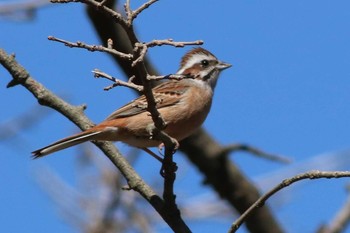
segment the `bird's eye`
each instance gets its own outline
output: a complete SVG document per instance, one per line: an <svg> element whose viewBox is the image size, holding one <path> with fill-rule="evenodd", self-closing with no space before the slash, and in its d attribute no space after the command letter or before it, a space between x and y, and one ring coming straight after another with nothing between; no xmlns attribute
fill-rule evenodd
<svg viewBox="0 0 350 233"><path fill-rule="evenodd" d="M209 65L209 61L207 60L203 60L202 59L201 64L203 67L207 67Z"/></svg>

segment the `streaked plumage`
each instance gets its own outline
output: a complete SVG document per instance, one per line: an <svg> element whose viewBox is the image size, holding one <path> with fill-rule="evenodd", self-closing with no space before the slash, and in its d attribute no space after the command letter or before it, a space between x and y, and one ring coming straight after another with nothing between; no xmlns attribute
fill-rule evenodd
<svg viewBox="0 0 350 233"><path fill-rule="evenodd" d="M231 65L218 61L214 55L202 48L196 48L185 54L181 61L180 68L177 74L183 74L192 77L179 80L169 80L157 86L152 90L155 98L158 102L156 107L167 125L165 132L179 141L187 137L200 127L209 113L215 86L220 71L231 66ZM150 133L155 127L151 117L147 110L147 102L145 96L141 95L140 97L123 106L114 112L101 123L85 131L56 142L48 146L32 152L34 159L78 144L87 141L94 140L121 141L135 147L144 148L158 146L161 142L150 139Z"/></svg>

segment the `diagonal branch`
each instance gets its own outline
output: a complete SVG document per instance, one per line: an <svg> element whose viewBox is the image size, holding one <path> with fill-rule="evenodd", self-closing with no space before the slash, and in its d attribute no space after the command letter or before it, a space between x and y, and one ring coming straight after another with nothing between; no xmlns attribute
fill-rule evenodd
<svg viewBox="0 0 350 233"><path fill-rule="evenodd" d="M259 192L253 184L247 179L236 165L229 160L228 156L222 156L223 146L216 142L204 129L200 129L191 136L181 142L180 150L186 154L192 163L196 165L199 170L204 174L204 183L210 185L218 194L222 198L226 200L232 207L236 209L238 213L244 213L260 196ZM246 226L249 232L260 233L281 233L283 231L275 219L267 206L263 206L251 214L246 221Z"/></svg>
<svg viewBox="0 0 350 233"><path fill-rule="evenodd" d="M328 179L335 178L350 177L350 172L348 171L319 171L315 170L317 171L310 171L305 173L299 174L291 178L287 179L284 180L273 188L268 192L262 196L252 205L232 224L230 228L229 233L233 233L236 232L246 219L250 215L257 209L264 205L267 200L272 196L282 189L291 185L292 184L301 180L308 179L319 179L324 178Z"/></svg>
<svg viewBox="0 0 350 233"><path fill-rule="evenodd" d="M113 82L113 84L109 86L104 88L104 90L109 90L117 86L124 86L135 90L139 92L142 92L144 88L140 85L137 85L131 82L130 79L132 80L132 78L130 78L128 82L123 81L116 78L108 74L97 69L96 69L92 71L94 73L94 77L98 78L102 77L109 80Z"/></svg>
<svg viewBox="0 0 350 233"><path fill-rule="evenodd" d="M33 94L40 104L51 108L61 113L83 130L85 130L93 126L93 124L83 113L84 107L76 107L69 104L64 101L44 87L44 86L32 78L28 72L15 60L14 56L8 55L4 50L0 49L0 62L8 71L12 76L14 83L22 85L24 87ZM173 215L169 216L169 213L164 202L141 178L129 164L112 143L108 142L100 142L93 142L111 161L120 171L126 179L130 188L136 191L146 199L175 232L191 232L179 215Z"/></svg>
<svg viewBox="0 0 350 233"><path fill-rule="evenodd" d="M130 60L133 58L131 54L126 54L118 51L112 48L101 46L103 45L88 45L84 43L79 41L75 43L65 40L57 38L53 36L49 36L48 38L49 40L58 42L62 43L66 46L72 48L81 48L86 49L93 52L96 51L102 52L106 52L112 55L118 56L119 57L123 59Z"/></svg>
<svg viewBox="0 0 350 233"><path fill-rule="evenodd" d="M245 151L250 153L256 156L267 159L269 160L287 164L291 163L291 160L287 157L279 155L268 153L257 148L246 144L232 144L223 148L222 155L223 156L227 156L230 152Z"/></svg>

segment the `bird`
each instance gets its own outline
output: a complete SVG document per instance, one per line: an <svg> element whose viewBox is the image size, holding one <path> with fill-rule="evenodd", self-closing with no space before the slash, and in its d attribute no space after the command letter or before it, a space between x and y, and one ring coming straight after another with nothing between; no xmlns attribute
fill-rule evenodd
<svg viewBox="0 0 350 233"><path fill-rule="evenodd" d="M192 134L202 125L210 111L215 87L219 76L220 72L231 67L231 64L218 60L212 53L201 47L196 47L187 52L181 59L180 66L176 74L186 77L181 79L170 79L154 87L152 90L154 97L157 100L156 107L166 124L164 132L179 142ZM163 143L156 140L151 137L151 132L156 127L148 110L146 96L142 95L126 104L115 111L100 123L84 131L60 140L42 148L32 152L33 158L38 158L87 141L121 141L131 146L147 150L148 147L155 147L159 146Z"/></svg>

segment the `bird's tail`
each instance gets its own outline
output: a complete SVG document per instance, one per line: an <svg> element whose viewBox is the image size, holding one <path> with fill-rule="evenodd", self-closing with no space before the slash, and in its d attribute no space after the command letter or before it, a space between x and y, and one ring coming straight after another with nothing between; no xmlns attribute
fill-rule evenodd
<svg viewBox="0 0 350 233"><path fill-rule="evenodd" d="M97 139L94 137L102 132L100 131L85 131L63 139L51 144L47 146L32 152L32 155L34 159L42 157L57 151L79 144L87 141Z"/></svg>

